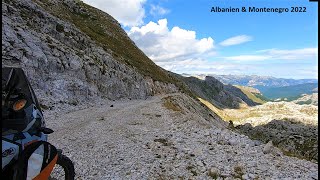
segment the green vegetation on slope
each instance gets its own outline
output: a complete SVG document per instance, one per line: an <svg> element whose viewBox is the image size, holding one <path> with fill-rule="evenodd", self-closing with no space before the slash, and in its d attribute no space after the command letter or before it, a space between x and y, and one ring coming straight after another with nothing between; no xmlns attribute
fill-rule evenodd
<svg viewBox="0 0 320 180"><path fill-rule="evenodd" d="M257 93L253 93L257 98L265 102L271 101L271 100L262 95L263 94Z"/></svg>
<svg viewBox="0 0 320 180"><path fill-rule="evenodd" d="M264 96L259 93L254 93L249 91L246 87L242 86L240 86L236 85L235 87L239 88L248 98L257 103L263 104L264 103L268 101L268 99L264 97Z"/></svg>

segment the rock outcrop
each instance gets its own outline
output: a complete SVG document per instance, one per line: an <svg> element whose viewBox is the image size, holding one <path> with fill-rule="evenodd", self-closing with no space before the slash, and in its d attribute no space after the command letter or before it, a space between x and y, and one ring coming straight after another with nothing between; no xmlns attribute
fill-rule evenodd
<svg viewBox="0 0 320 180"><path fill-rule="evenodd" d="M314 93L310 94L305 94L301 95L301 97L291 102L293 102L299 104L310 104L318 106L318 93Z"/></svg>
<svg viewBox="0 0 320 180"><path fill-rule="evenodd" d="M260 140L265 143L272 141L274 145L278 147L287 155L295 156L318 162L318 126L306 125L301 123L293 120L273 120L265 125L261 125L253 127L249 124L241 125L237 126L236 128L251 138ZM266 145L265 151L267 152L272 151ZM272 144L271 142L267 144Z"/></svg>

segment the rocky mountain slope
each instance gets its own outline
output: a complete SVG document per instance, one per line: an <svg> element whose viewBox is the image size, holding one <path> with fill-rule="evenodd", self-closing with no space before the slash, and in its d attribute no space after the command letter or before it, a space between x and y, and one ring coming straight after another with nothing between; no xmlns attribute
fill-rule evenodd
<svg viewBox="0 0 320 180"><path fill-rule="evenodd" d="M242 106L254 106L259 104L261 103L255 102L251 99L240 89L234 86L230 85L225 85L215 78L210 76L205 76L204 80L194 77L177 77L182 80L181 81L185 82L187 86L194 94L197 98L202 98L207 100L214 105L219 108L234 108L238 109Z"/></svg>
<svg viewBox="0 0 320 180"><path fill-rule="evenodd" d="M259 104L262 104L268 101L270 100L263 96L263 94L257 89L252 87L244 86L234 85L235 87L239 89L250 99L255 102ZM233 85L229 85L227 86L231 86Z"/></svg>
<svg viewBox="0 0 320 180"><path fill-rule="evenodd" d="M53 108L58 103L75 105L84 102L101 97L112 99L129 98L135 98L142 99L148 96L160 93L176 92L178 88L170 78L168 73L157 66L140 51L130 40L115 19L110 16L95 9L83 8L84 4L80 2L68 1L36 1L37 3L30 0L15 1L2 1L2 65L11 66L19 66L24 69L43 106L47 108ZM140 56L145 58L140 62L146 71L151 71L163 79L158 79L150 74L143 73L138 69L127 63L126 58L119 55L113 47L118 43L112 45L105 43L98 42L76 25L71 22L55 16L41 6L54 10L58 6L67 12L75 14L73 18L80 18L84 16L88 18L102 18L110 24L99 28L109 28L104 30L104 33L108 33L114 39L125 39L123 46L135 49L134 53L140 53L139 57L132 57L130 61L137 61ZM93 11L100 14L91 14ZM113 31L117 31L116 35Z"/></svg>

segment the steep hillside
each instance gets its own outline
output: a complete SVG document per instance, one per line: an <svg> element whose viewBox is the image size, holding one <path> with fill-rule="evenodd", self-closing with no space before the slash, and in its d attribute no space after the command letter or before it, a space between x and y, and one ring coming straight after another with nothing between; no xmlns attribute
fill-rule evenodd
<svg viewBox="0 0 320 180"><path fill-rule="evenodd" d="M204 98L212 102L219 107L223 108L226 107L234 108L238 108L240 103L241 103L241 99L239 99L232 95L226 92L222 83L213 78L209 77L208 77L203 81L193 77L187 77L189 78L184 78L183 81L187 84L190 89L197 94L197 96Z"/></svg>
<svg viewBox="0 0 320 180"><path fill-rule="evenodd" d="M75 105L102 97L111 99L132 98L145 98L151 95L178 91L178 86L183 89L180 84L165 71L157 66L140 51L128 37L114 18L81 2L52 0L45 1L17 0L11 1L7 0L2 3L2 65L11 66L19 66L24 69L40 99L41 104L46 108L54 108L56 103Z"/></svg>
<svg viewBox="0 0 320 180"><path fill-rule="evenodd" d="M237 109L243 106L253 106L258 104L260 104L253 101L245 94L238 88L233 86L227 85L225 85L213 77L208 76L203 80L199 79L195 77L180 77L181 81L185 82L188 87L198 99L199 98L205 99L219 108L235 108Z"/></svg>
<svg viewBox="0 0 320 180"><path fill-rule="evenodd" d="M198 77L183 77L179 76L178 79L180 79L184 82L197 98L201 98L206 100L213 104L217 107L221 109L222 108L233 108L238 109L242 107L251 106L255 106L263 103L268 101L260 92L260 91L256 89L251 87L235 86L228 84L229 85L224 84L215 78L211 76L207 76L200 80Z"/></svg>
<svg viewBox="0 0 320 180"><path fill-rule="evenodd" d="M264 97L259 90L252 87L243 86L235 85L235 87L239 88L248 98L257 103L262 104L268 101L267 98Z"/></svg>
<svg viewBox="0 0 320 180"><path fill-rule="evenodd" d="M81 1L63 0L51 0L47 1L33 0L40 6L53 15L65 21L72 23L80 30L87 35L107 52L111 52L111 56L118 61L123 62L130 66L138 70L138 72L145 76L148 76L155 80L165 82L174 82L174 81L167 72L158 66L145 55L134 43L127 35L116 20L108 14L104 12L86 4ZM64 32L63 26L61 26L61 31Z"/></svg>

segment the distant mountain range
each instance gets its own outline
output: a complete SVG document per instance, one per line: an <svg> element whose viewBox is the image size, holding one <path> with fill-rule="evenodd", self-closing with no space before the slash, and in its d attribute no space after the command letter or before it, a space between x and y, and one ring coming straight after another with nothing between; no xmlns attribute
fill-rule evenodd
<svg viewBox="0 0 320 180"><path fill-rule="evenodd" d="M289 86L308 83L318 83L318 79L293 79L277 78L270 76L247 75L226 75L206 74L199 74L195 75L187 74L181 74L184 76L192 76L196 77L200 79L204 79L206 75L207 76L211 76L214 77L223 83L226 84L238 85L243 86L249 86L254 87L259 86L278 87Z"/></svg>
<svg viewBox="0 0 320 180"><path fill-rule="evenodd" d="M304 83L306 84L301 84L289 86L277 87L259 86L255 86L255 88L259 89L262 94L266 97L270 99L278 99L278 98L286 100L292 100L297 99L303 94L308 94L317 93L318 91L318 83Z"/></svg>
<svg viewBox="0 0 320 180"><path fill-rule="evenodd" d="M205 74L199 74L195 75L185 74L181 74L184 76L191 76L196 77L200 79L205 79L206 76L214 77L221 82L226 85L230 84L232 85L253 87L259 90L263 96L271 100L279 99L288 101L297 99L303 94L310 94L318 92L318 79L293 79L277 78L269 76L247 75L227 75Z"/></svg>

